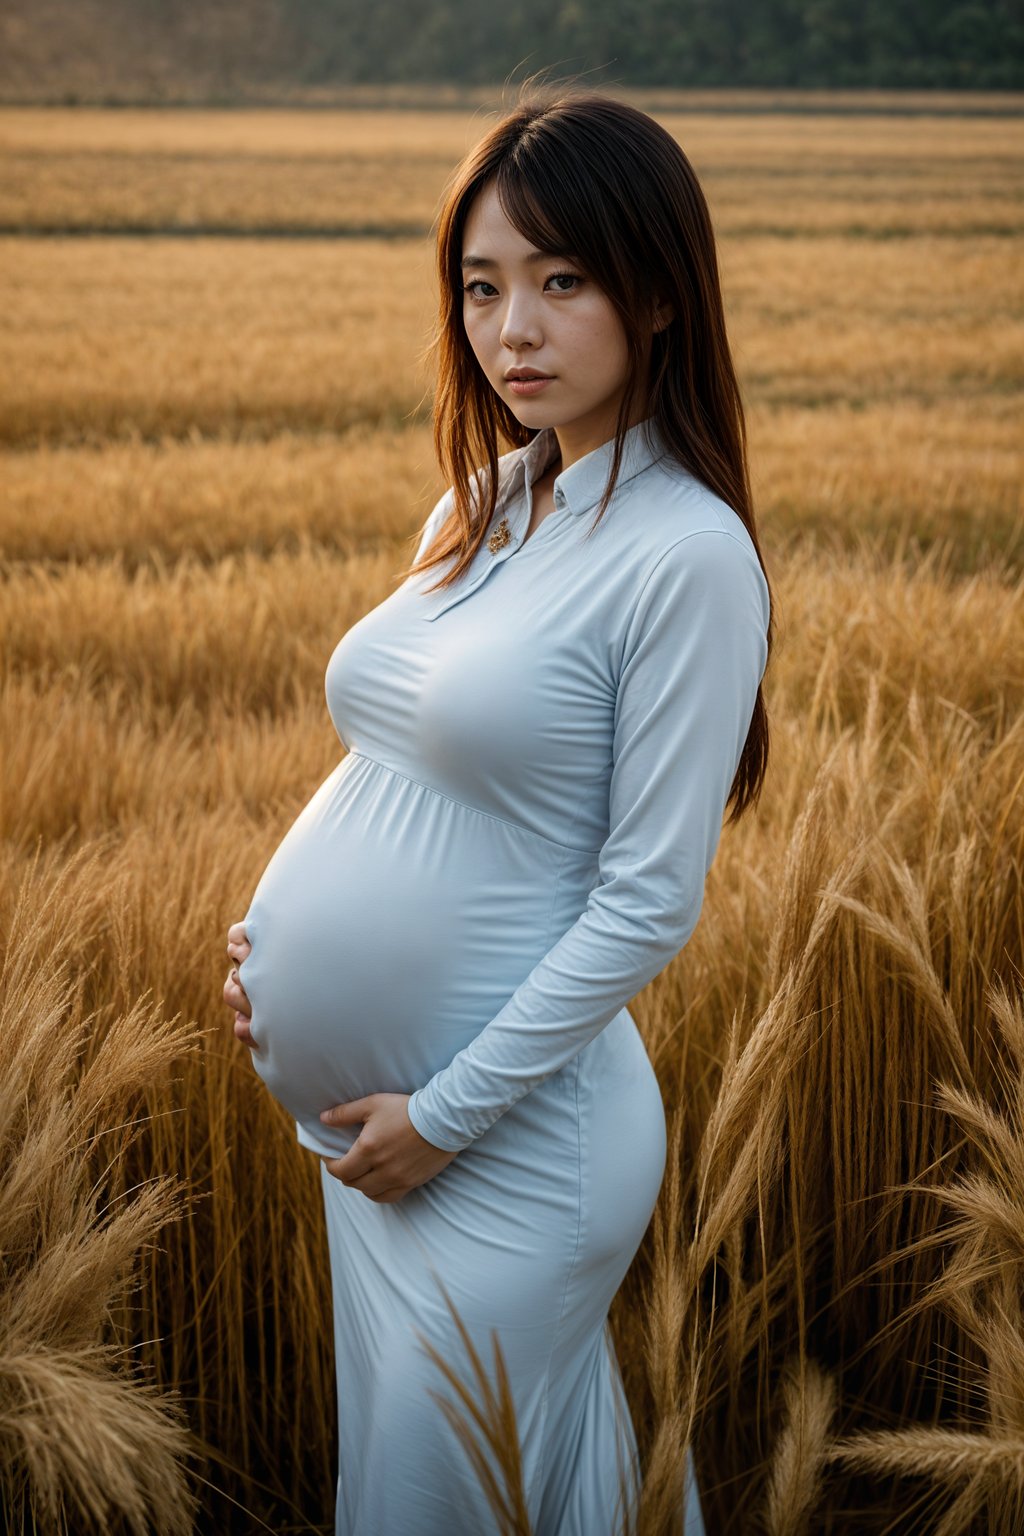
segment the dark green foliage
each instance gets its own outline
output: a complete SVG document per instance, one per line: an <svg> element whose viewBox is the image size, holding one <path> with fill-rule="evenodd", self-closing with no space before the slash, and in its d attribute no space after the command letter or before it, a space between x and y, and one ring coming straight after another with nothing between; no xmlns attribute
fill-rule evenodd
<svg viewBox="0 0 1024 1536"><path fill-rule="evenodd" d="M300 87L399 83L493 85L543 69L555 75L581 74L593 85L684 87L1019 89L1024 87L1024 3L1020 0L522 0L498 6L486 0L215 0L8 0L0 27L0 90L33 81L44 94L48 75L55 88L71 62L88 63L95 87L163 94L172 81L184 81L210 97L263 85Z"/></svg>

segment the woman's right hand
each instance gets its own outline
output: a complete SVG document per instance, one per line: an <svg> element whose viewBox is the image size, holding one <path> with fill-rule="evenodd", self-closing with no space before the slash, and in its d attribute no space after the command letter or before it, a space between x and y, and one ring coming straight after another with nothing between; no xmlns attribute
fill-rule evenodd
<svg viewBox="0 0 1024 1536"><path fill-rule="evenodd" d="M259 1049L250 1033L251 1005L239 979L237 967L251 952L251 946L245 935L244 922L237 922L229 926L227 952L234 962L223 988L224 1002L235 1012L234 1034L254 1051Z"/></svg>

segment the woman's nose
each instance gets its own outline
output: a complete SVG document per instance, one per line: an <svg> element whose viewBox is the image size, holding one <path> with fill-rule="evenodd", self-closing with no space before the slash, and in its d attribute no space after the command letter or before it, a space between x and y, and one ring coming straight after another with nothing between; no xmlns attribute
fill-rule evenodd
<svg viewBox="0 0 1024 1536"><path fill-rule="evenodd" d="M538 347L543 339L536 311L527 299L510 298L506 306L500 336L500 342L511 350L517 350L524 346Z"/></svg>

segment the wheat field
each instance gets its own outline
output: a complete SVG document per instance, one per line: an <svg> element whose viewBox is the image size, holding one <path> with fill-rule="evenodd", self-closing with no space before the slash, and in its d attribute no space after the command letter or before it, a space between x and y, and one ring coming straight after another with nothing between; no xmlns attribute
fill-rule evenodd
<svg viewBox="0 0 1024 1536"><path fill-rule="evenodd" d="M323 699L323 669L341 633L393 589L440 485L430 449L431 220L448 171L489 120L484 110L227 112L0 110L0 636L0 859L0 1434L5 1527L16 1532L331 1532L336 1420L328 1266L317 1166L257 1077L221 1000L225 939L279 838L341 754ZM731 335L747 407L755 501L780 627L765 687L774 752L759 808L723 836L693 939L632 1005L664 1092L671 1147L659 1207L611 1314L645 1469L635 1536L676 1533L684 1446L693 1443L709 1533L1019 1533L1024 1526L1024 527L1021 504L1024 293L1023 115L833 114L816 111L664 113L705 184L717 228ZM507 1422L488 1425L498 1466L511 1476Z"/></svg>

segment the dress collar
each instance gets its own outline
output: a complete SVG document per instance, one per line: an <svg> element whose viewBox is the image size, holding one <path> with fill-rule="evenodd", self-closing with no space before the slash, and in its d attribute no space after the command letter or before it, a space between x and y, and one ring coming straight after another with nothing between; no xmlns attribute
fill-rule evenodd
<svg viewBox="0 0 1024 1536"><path fill-rule="evenodd" d="M600 502L607 484L614 450L613 437L586 454L558 474L554 482L553 492L555 508L567 507L572 515L582 515ZM629 428L624 437L622 458L616 484L617 489L669 452L668 446L657 425L656 418L651 416ZM519 482L521 469L531 485L543 473L557 455L558 447L554 429L546 426L521 450L509 480L508 491L512 492Z"/></svg>

